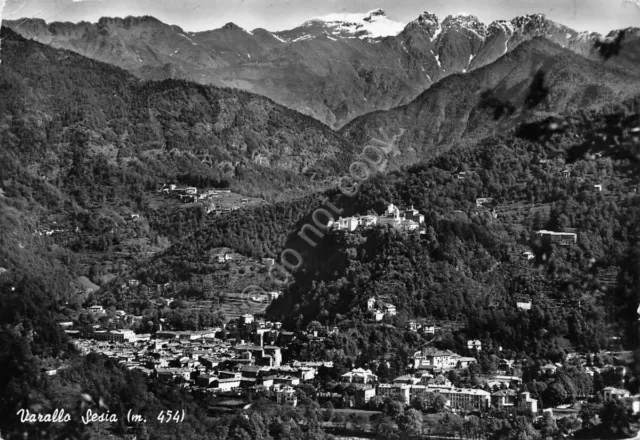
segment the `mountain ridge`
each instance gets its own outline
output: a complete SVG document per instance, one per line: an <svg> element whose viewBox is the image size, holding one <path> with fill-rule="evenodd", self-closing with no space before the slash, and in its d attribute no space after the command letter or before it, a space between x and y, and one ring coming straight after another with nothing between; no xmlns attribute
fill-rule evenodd
<svg viewBox="0 0 640 440"><path fill-rule="evenodd" d="M144 79L163 79L171 77L224 87L233 87L264 95L283 105L314 117L337 129L356 117L375 110L385 110L409 102L433 84L450 74L467 72L492 62L522 42L542 34L580 54L592 58L600 57L594 46L600 34L581 34L554 22L539 14L517 17L510 21L494 22L487 27L471 15L448 16L443 20L426 11L404 26L399 33L372 38L359 24L344 26L342 22L316 21L311 25L275 32L259 28L247 31L232 23L217 29L199 32L188 32L150 17L101 18L97 23L48 23L39 19L5 21L5 25L30 38L119 66ZM631 32L620 55L606 61L630 69L637 65L640 48L640 30ZM387 16L382 11L370 17L377 20Z"/></svg>

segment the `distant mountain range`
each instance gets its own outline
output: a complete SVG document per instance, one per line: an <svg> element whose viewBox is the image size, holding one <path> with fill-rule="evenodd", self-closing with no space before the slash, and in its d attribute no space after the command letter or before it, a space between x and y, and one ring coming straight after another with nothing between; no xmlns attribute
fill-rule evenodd
<svg viewBox="0 0 640 440"><path fill-rule="evenodd" d="M245 30L231 22L219 29L200 32L187 32L179 27L163 23L152 17L101 18L97 23L47 23L40 19L25 19L2 22L25 37L121 67L144 79L182 78L205 84L233 87L266 96L281 104L309 115L335 128L342 126L359 115L408 103L437 81L452 74L468 72L491 63L525 41L542 36L581 55L595 59L599 56L593 43L603 36L593 33L579 33L540 14L517 17L510 21L496 21L487 26L471 15L461 14L440 19L427 11L406 25L390 20L380 8L363 14L336 14L312 19L291 30L272 32L263 29ZM640 60L640 29L630 29L626 34L620 55L609 59L607 64L632 70Z"/></svg>

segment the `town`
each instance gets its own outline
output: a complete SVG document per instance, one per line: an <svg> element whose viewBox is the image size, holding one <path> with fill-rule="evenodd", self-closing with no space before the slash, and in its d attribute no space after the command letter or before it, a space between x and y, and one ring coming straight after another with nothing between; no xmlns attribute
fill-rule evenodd
<svg viewBox="0 0 640 440"><path fill-rule="evenodd" d="M305 360L288 357L291 346L298 344L328 346L345 335L345 328L323 326L314 321L304 330L286 331L280 322L272 322L250 314L245 314L220 326L196 331L179 331L160 328L152 334L140 334L129 328L105 329L97 323L90 335L78 330L75 322L59 322L81 354L101 353L127 369L140 371L151 380L174 384L191 392L194 397L208 402L209 410L215 412L217 408L249 408L256 395L271 398L277 404L296 406L314 401L347 414L376 415L385 402L398 402L406 407L429 408L433 411L465 415L502 411L531 415L536 421L546 415L558 419L574 420L580 417L582 405L594 397L604 403L617 399L626 404L632 414L640 414L640 395L633 395L622 387L626 370L622 354L607 352L587 354L567 353L563 361L538 365L533 373L525 360L491 355L492 367L480 369L479 362L487 363L482 340L468 339L464 354L438 347L438 342L448 329L432 323L409 321L403 330L422 345L393 376L390 361L372 361L361 365L345 364L332 358ZM579 390L574 404L544 405L538 399L532 398L526 382L525 372L547 380L566 375L567 370L591 377L599 376L600 389L592 388L589 395ZM371 297L363 305L375 325L388 326L397 314L394 306L381 298ZM136 322L140 317L127 318L124 311L116 311L116 322ZM106 314L102 306L92 306L86 312L99 316ZM55 375L66 367L62 365L44 370L45 375ZM368 432L371 426L363 422L355 425ZM493 352L501 353L502 348L488 347ZM327 428L336 424L327 420Z"/></svg>

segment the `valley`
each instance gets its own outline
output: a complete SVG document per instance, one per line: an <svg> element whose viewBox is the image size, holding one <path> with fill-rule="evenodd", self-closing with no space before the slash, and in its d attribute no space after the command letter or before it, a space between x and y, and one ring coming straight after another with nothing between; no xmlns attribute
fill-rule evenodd
<svg viewBox="0 0 640 440"><path fill-rule="evenodd" d="M443 438L482 439L630 438L640 429L640 291L640 76L637 63L638 29L612 31L607 42L598 34L578 33L537 13L484 25L473 15L460 13L441 19L427 11L408 24L391 21L381 8L363 14L335 13L284 31L246 30L231 22L219 29L194 33L147 16L64 23L32 19L3 22L0 85L0 410L0 434L13 438L161 440L324 440L362 437L391 440ZM23 408L43 416L63 407L71 416L65 423L23 423L18 416ZM81 423L86 410L115 417L105 423ZM171 411L185 420L162 420ZM141 413L146 422L126 417Z"/></svg>

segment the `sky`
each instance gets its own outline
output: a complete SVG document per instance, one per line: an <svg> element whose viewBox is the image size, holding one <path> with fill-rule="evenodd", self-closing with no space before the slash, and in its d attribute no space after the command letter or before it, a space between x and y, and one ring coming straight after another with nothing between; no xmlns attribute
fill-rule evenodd
<svg viewBox="0 0 640 440"><path fill-rule="evenodd" d="M272 31L290 29L313 17L336 13L363 13L381 7L392 21L409 22L425 11L432 12L442 19L448 15L463 12L475 15L486 24L497 19L511 19L516 16L532 13L543 13L549 18L579 31L595 31L605 35L611 30L633 26L640 27L640 0L483 0L477 1L459 0L292 0L38 0L0 0L0 8L5 1L4 9L0 14L1 19L15 19L27 17L37 17L48 21L96 21L103 16L151 15L166 23L178 25L187 31L198 31L218 28L231 21L248 30L260 27Z"/></svg>

